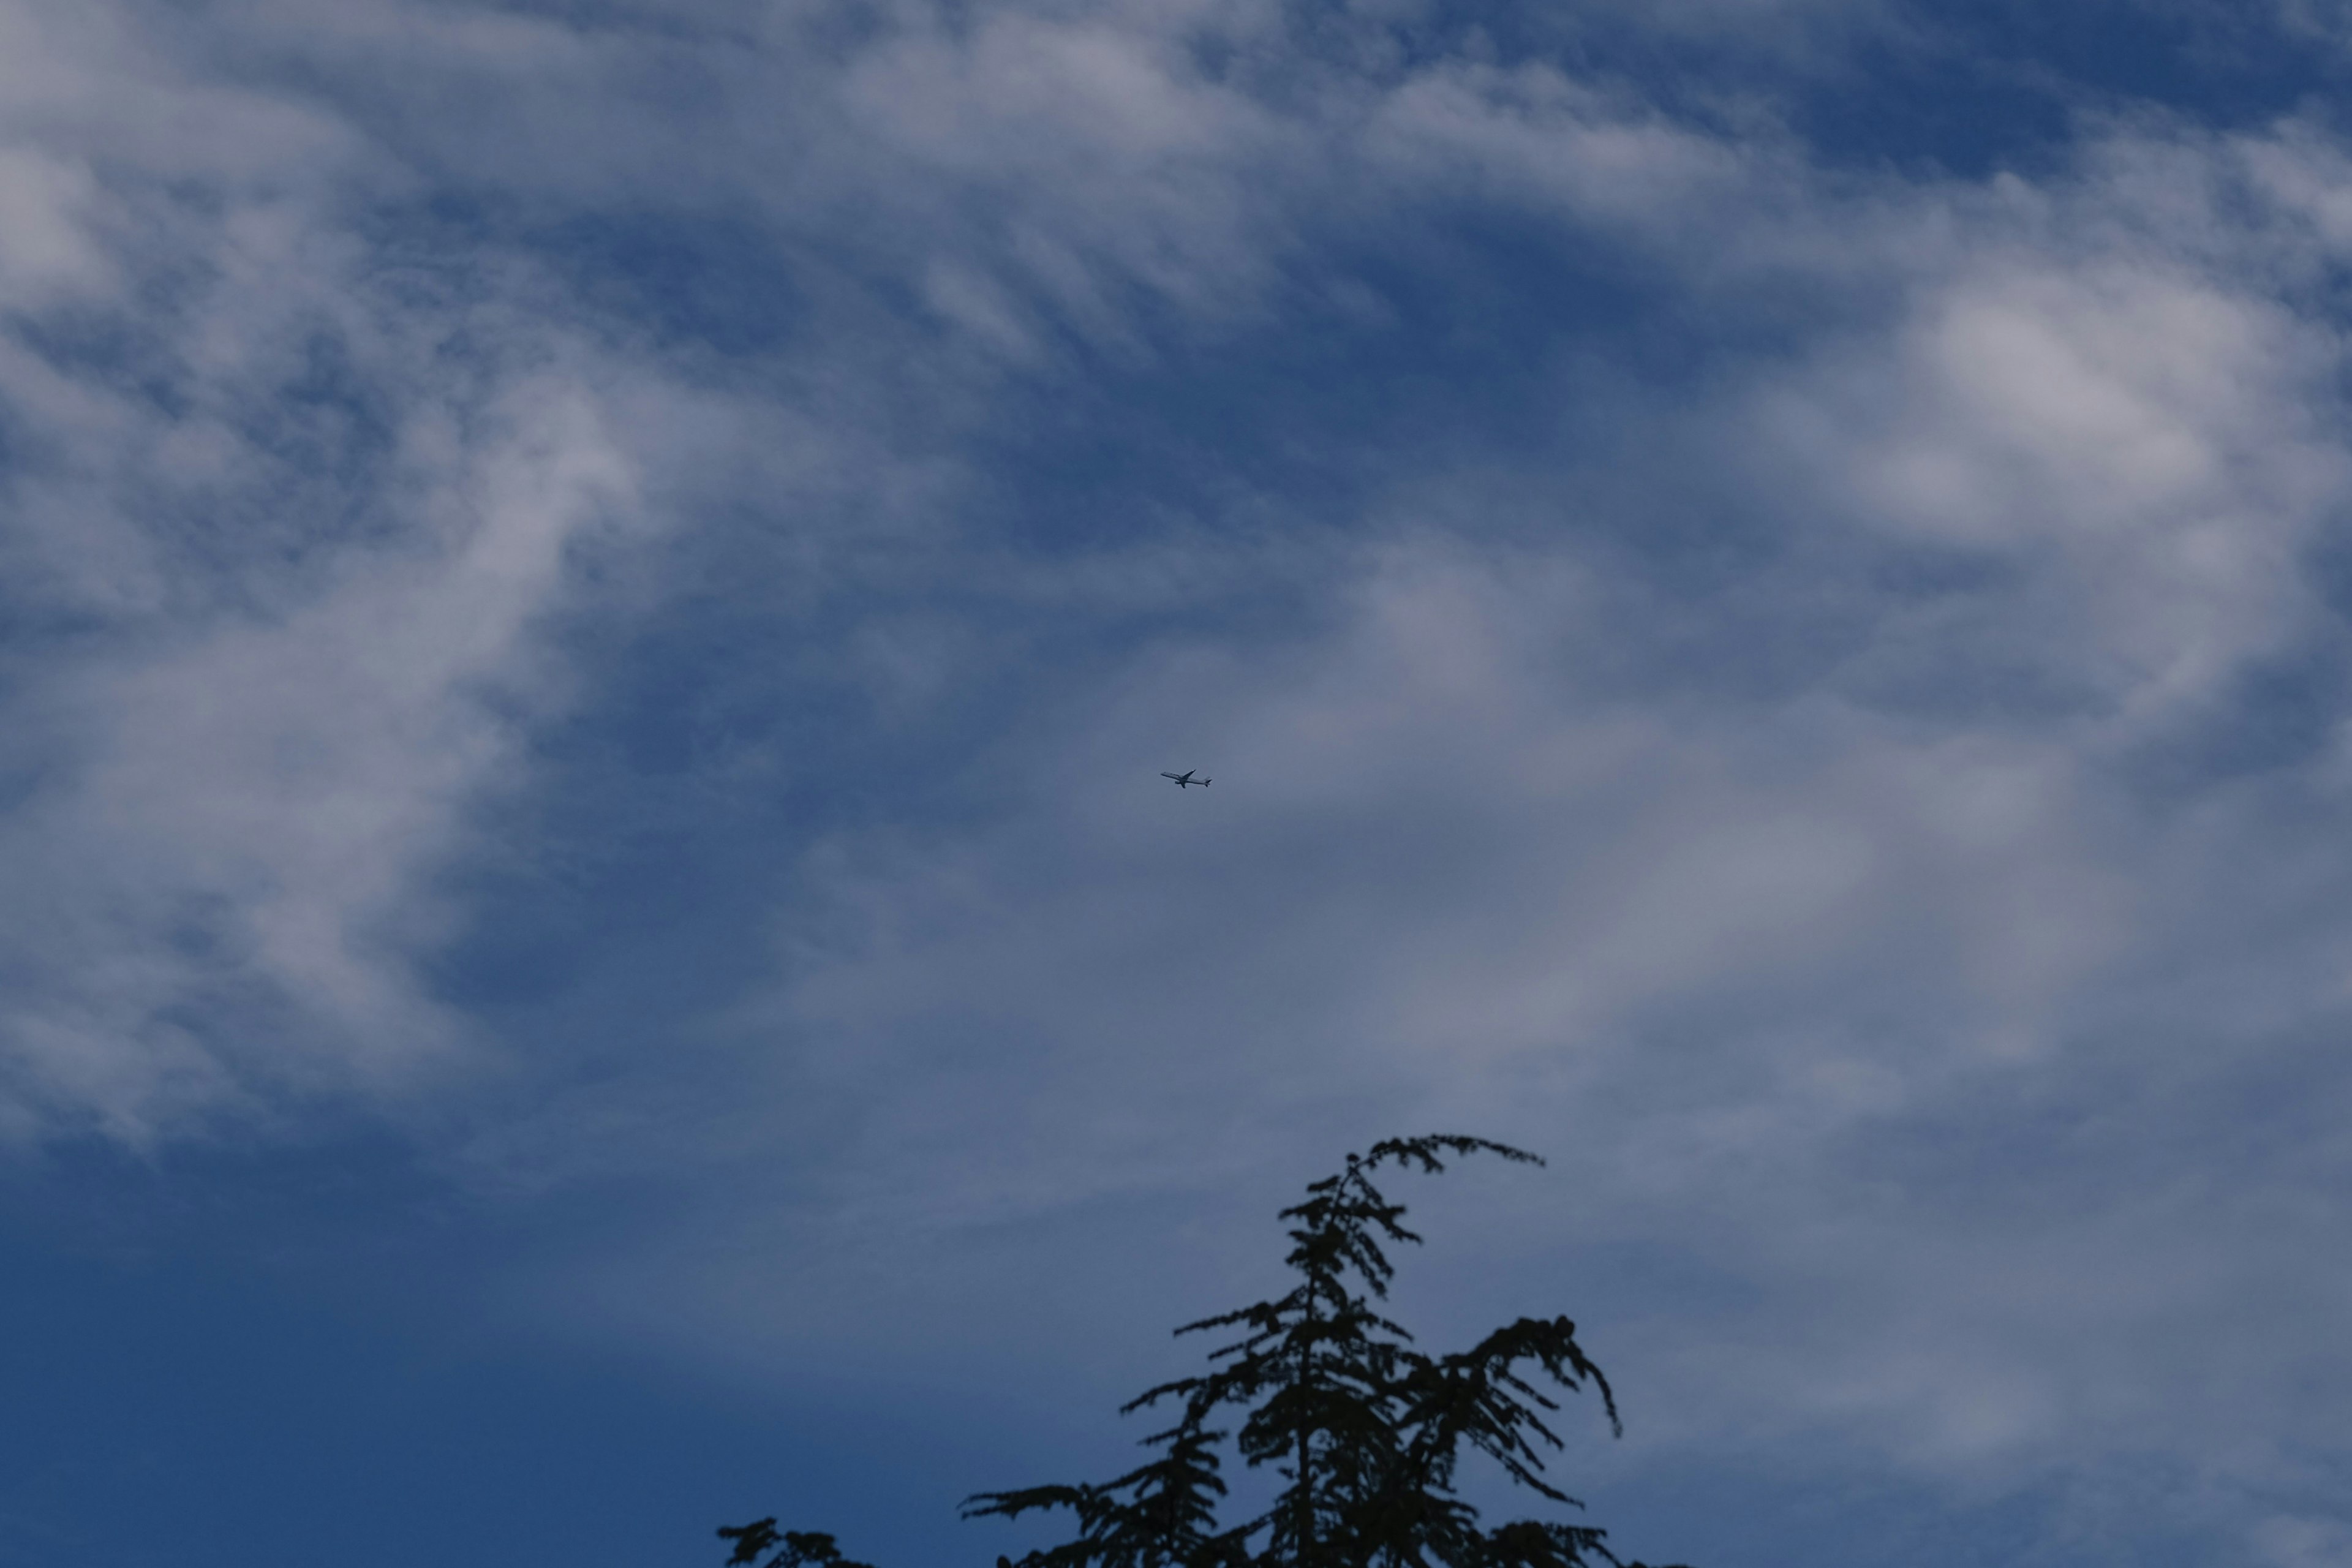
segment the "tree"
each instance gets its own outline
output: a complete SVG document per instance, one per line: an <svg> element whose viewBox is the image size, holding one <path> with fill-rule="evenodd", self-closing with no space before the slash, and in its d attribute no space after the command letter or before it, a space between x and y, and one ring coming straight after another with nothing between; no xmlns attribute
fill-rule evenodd
<svg viewBox="0 0 2352 1568"><path fill-rule="evenodd" d="M830 1533L778 1531L772 1515L746 1526L720 1528L718 1535L736 1542L728 1563L733 1565L758 1563L761 1552L773 1552L762 1568L873 1568L867 1564L844 1558Z"/></svg>
<svg viewBox="0 0 2352 1568"><path fill-rule="evenodd" d="M1377 1311L1394 1273L1385 1247L1421 1240L1371 1179L1385 1164L1443 1173L1446 1157L1488 1152L1512 1162L1542 1164L1535 1154L1479 1138L1434 1135L1384 1141L1307 1188L1306 1201L1281 1211L1293 1246L1286 1262L1299 1281L1286 1296L1181 1326L1177 1335L1228 1330L1235 1337L1210 1352L1208 1372L1152 1387L1121 1410L1168 1409L1173 1424L1141 1439L1156 1457L1112 1481L977 1493L963 1504L964 1518L1063 1510L1075 1516L1076 1538L997 1568L1638 1568L1611 1552L1599 1528L1524 1519L1489 1529L1456 1490L1457 1465L1466 1449L1487 1455L1513 1481L1568 1508L1583 1506L1544 1478L1544 1449L1562 1447L1544 1417L1561 1407L1546 1389L1597 1393L1613 1432L1622 1432L1613 1392L1565 1317L1517 1319L1463 1352L1433 1357L1416 1349L1409 1332ZM830 1536L776 1532L773 1519L719 1531L738 1543L730 1563L772 1568L824 1563L846 1568ZM1249 1467L1273 1466L1285 1483L1264 1513L1221 1526L1222 1447L1228 1438ZM1239 1416L1237 1427L1215 1425L1222 1412Z"/></svg>

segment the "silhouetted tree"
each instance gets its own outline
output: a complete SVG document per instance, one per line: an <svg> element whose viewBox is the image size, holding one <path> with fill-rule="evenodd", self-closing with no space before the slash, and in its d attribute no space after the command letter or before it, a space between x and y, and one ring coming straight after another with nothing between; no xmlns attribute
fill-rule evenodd
<svg viewBox="0 0 2352 1568"><path fill-rule="evenodd" d="M1465 1448L1488 1455L1513 1481L1570 1508L1583 1506L1544 1479L1544 1450L1562 1446L1543 1417L1560 1407L1544 1388L1597 1392L1613 1431L1622 1431L1612 1388L1578 1344L1570 1320L1519 1318L1464 1352L1433 1358L1414 1347L1410 1333L1375 1310L1394 1274L1384 1246L1420 1240L1370 1179L1386 1163L1442 1173L1445 1157L1489 1152L1509 1161L1541 1164L1536 1155L1484 1139L1438 1135L1385 1141L1307 1189L1307 1201L1282 1211L1293 1246L1286 1262L1299 1281L1286 1296L1181 1326L1178 1335L1223 1330L1235 1336L1209 1354L1210 1371L1150 1388L1121 1411L1167 1407L1174 1423L1141 1440L1157 1457L1112 1481L974 1494L963 1506L965 1518L1065 1509L1076 1518L1076 1538L997 1568L1627 1568L1605 1545L1601 1529L1527 1519L1489 1529L1456 1490L1456 1466ZM829 1535L777 1534L772 1519L719 1531L738 1543L730 1563L779 1568L844 1563ZM1217 1505L1226 1492L1218 1447L1229 1437L1249 1467L1273 1466L1285 1483L1264 1513L1220 1528ZM1225 1411L1239 1417L1237 1428L1213 1424Z"/></svg>
<svg viewBox="0 0 2352 1568"><path fill-rule="evenodd" d="M873 1568L869 1565L845 1558L837 1548L835 1537L827 1533L777 1531L772 1515L746 1526L719 1528L719 1536L735 1541L729 1565L759 1564L759 1568L803 1568L806 1565L823 1565L826 1568ZM772 1551L772 1554L761 1564L760 1554Z"/></svg>

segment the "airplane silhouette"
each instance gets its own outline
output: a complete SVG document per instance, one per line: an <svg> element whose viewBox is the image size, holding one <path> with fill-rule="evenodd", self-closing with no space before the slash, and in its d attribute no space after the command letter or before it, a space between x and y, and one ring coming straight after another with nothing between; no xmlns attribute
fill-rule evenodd
<svg viewBox="0 0 2352 1568"><path fill-rule="evenodd" d="M1181 774L1162 772L1160 775L1176 783L1181 789L1192 784L1196 784L1205 787L1212 784L1213 780L1202 778L1197 779L1192 776L1195 770L1188 770Z"/></svg>

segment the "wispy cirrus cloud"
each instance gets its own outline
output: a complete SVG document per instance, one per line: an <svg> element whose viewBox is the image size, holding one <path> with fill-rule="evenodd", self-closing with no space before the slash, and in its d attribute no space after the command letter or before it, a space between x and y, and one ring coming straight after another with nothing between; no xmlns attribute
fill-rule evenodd
<svg viewBox="0 0 2352 1568"><path fill-rule="evenodd" d="M1629 1294L1613 1304L1665 1397L1672 1443L1846 1441L1921 1473L2009 1485L2088 1450L2133 1473L2197 1476L2201 1500L2166 1528L2242 1527L2245 1550L2287 1551L2340 1379L2322 1321L2340 1291L2321 1191L2346 1151L2256 1110L2282 1082L2332 1106L2347 910L2334 893L2334 723L2276 710L2255 734L2263 683L2341 643L2323 560L2346 483L2315 210L2332 157L2297 125L2231 142L2126 130L2059 177L1725 209L1727 234L1677 257L1709 309L1733 314L1745 289L1815 289L1790 348L1727 365L1701 397L1599 412L1592 441L1416 473L1360 522L1312 621L1252 635L1171 636L1004 769L1020 784L997 826L844 835L807 860L769 1029L810 1065L785 1077L830 1111L852 1211L917 1235L940 1279L994 1278L977 1250L1116 1197L1142 1169L1176 1192L1234 1174L1239 1144L1368 1135L1403 1115L1492 1127L1570 1155L1587 1209L1545 1217L1563 1258L1661 1235L1756 1300L1727 1336L1721 1295ZM730 1299L855 1343L874 1300L803 1298L755 1262L696 1277L700 1312L656 1289L648 1311L724 1334ZM1150 790L1151 760L1245 784L1176 813ZM1656 520L1692 507L1725 511L1714 563ZM1551 382L1568 424L1594 382L1571 363ZM2216 208L2261 202L2251 233ZM2257 1152L2243 1117L2285 1141ZM2155 1390L2146 1367L2195 1365Z"/></svg>

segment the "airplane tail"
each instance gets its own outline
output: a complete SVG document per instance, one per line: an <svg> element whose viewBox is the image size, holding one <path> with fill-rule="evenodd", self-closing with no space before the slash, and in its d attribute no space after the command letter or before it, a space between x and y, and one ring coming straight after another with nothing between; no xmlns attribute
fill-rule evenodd
<svg viewBox="0 0 2352 1568"><path fill-rule="evenodd" d="M1205 787L1214 782L1210 779L1203 779L1199 782Z"/></svg>

